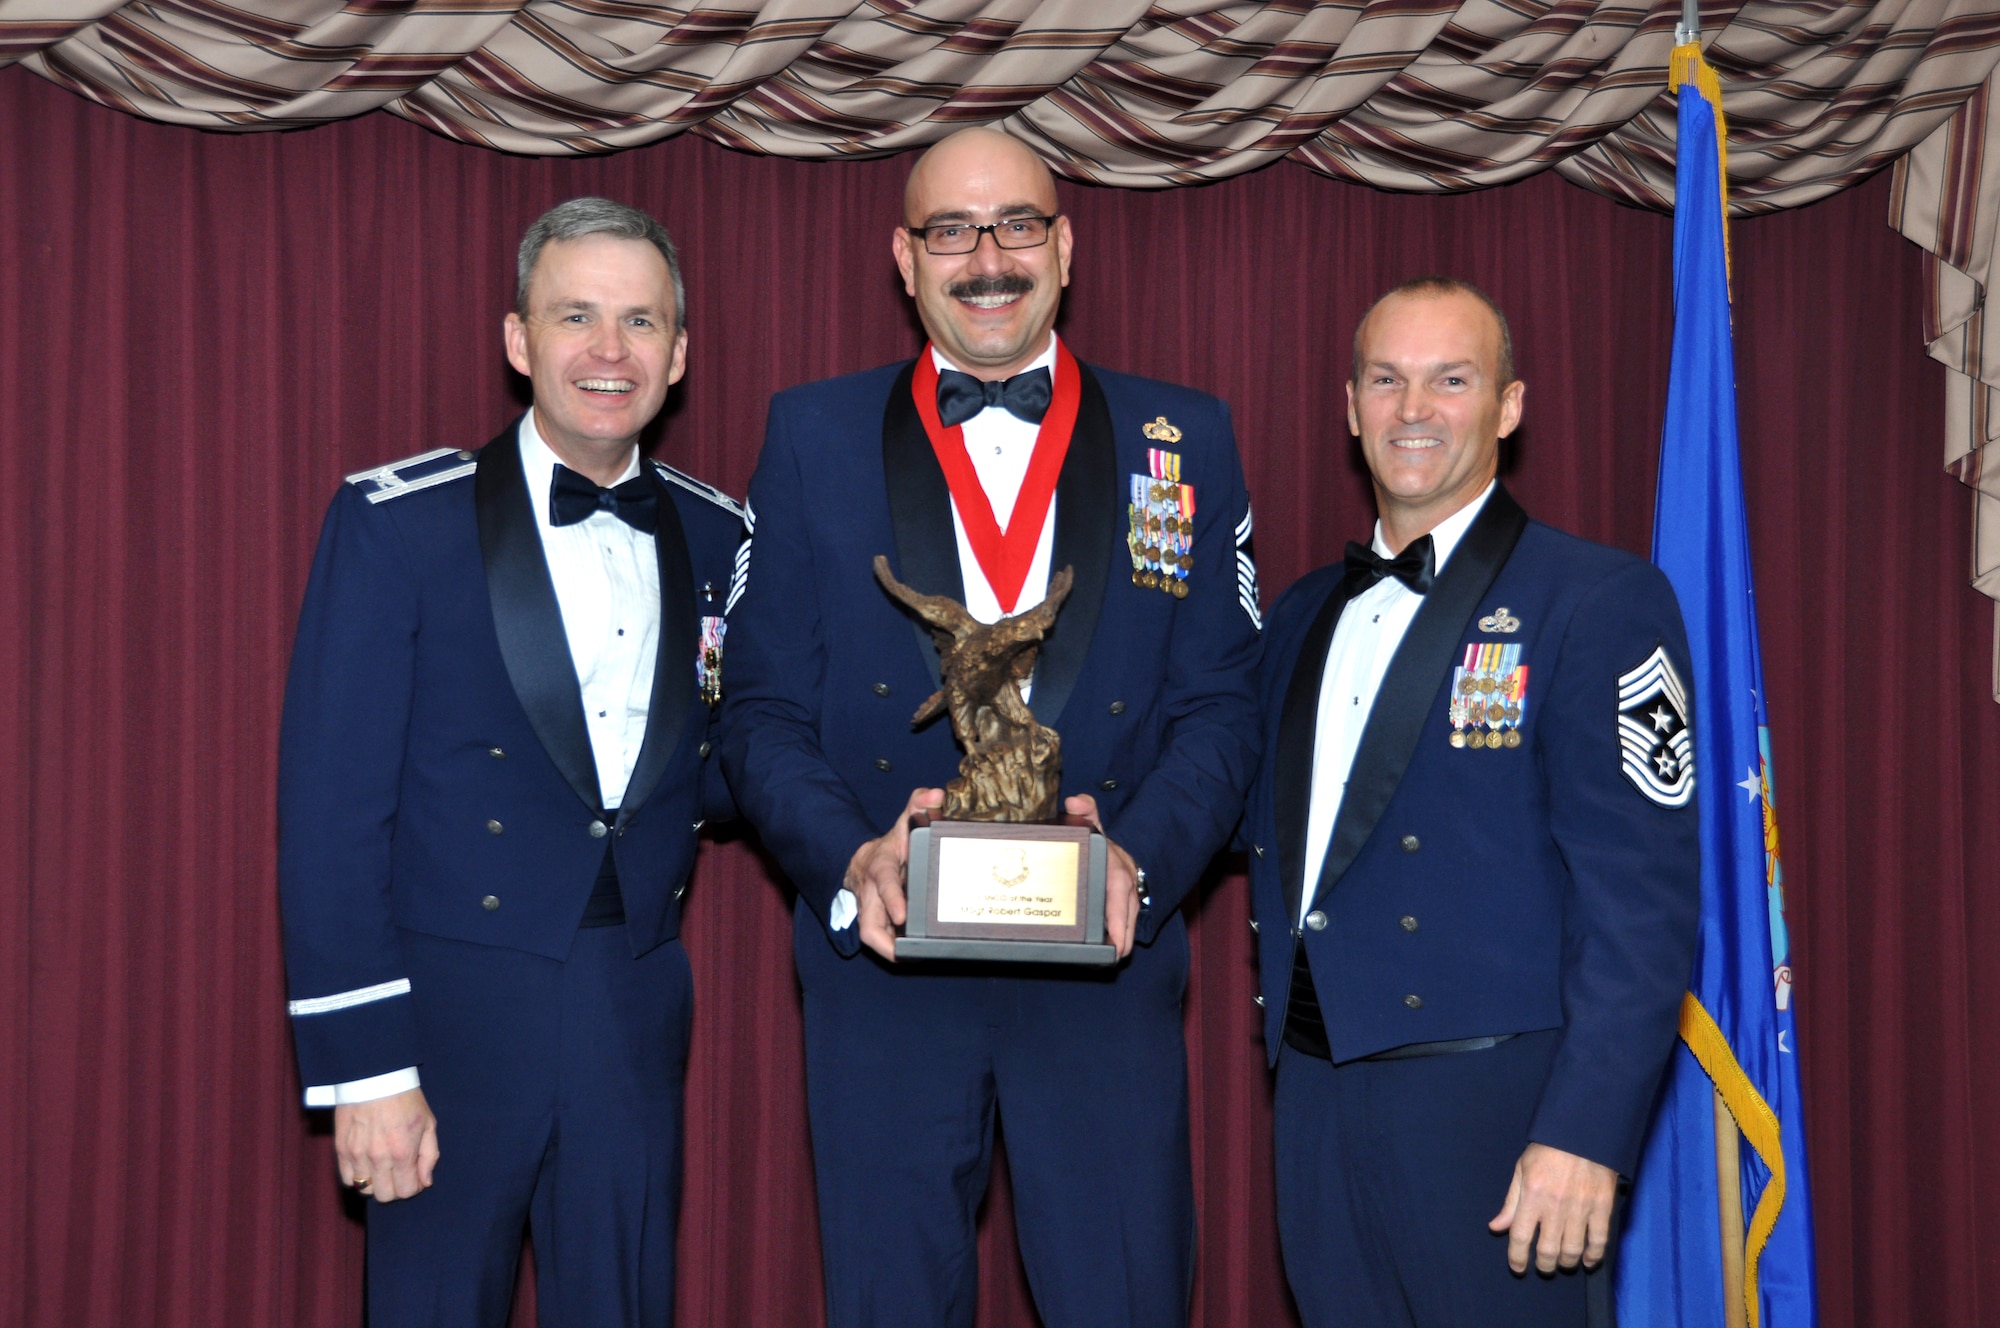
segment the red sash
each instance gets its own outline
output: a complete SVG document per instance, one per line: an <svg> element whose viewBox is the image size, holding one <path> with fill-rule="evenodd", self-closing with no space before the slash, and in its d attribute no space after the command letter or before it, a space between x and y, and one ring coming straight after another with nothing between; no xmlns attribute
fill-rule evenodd
<svg viewBox="0 0 2000 1328"><path fill-rule="evenodd" d="M1001 530L966 449L962 426L943 427L937 408L938 369L928 343L916 362L912 386L915 404L943 473L979 566L1004 613L1013 613L1034 557L1072 435L1080 404L1080 371L1066 346L1058 338L1050 404L1039 430L1029 464L1005 532Z"/></svg>

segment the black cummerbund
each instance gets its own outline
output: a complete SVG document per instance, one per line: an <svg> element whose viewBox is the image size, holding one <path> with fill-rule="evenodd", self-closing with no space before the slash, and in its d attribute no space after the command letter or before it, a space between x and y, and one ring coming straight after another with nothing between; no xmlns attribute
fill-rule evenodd
<svg viewBox="0 0 2000 1328"><path fill-rule="evenodd" d="M626 921L614 854L608 844L580 925L584 928L591 928L621 925Z"/></svg>
<svg viewBox="0 0 2000 1328"><path fill-rule="evenodd" d="M1331 1059L1329 1043L1303 943L1299 941L1295 948L1283 1035L1284 1042L1295 1050L1327 1060Z"/></svg>

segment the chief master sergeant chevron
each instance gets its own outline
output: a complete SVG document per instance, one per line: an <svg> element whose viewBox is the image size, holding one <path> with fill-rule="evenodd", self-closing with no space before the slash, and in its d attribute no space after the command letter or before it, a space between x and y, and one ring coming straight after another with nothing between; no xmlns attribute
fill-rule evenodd
<svg viewBox="0 0 2000 1328"><path fill-rule="evenodd" d="M1517 426L1524 402L1504 318L1481 292L1435 277L1393 289L1372 308L1356 333L1348 415L1373 481L1379 517L1373 549L1351 543L1346 560L1306 575L1274 605L1260 688L1268 752L1245 814L1269 1053L1277 1067L1274 1125L1280 1234L1287 1274L1307 1328L1502 1328L1609 1322L1606 1265L1618 1176L1631 1176L1692 964L1699 890L1685 634L1671 587L1650 563L1532 522L1496 478L1499 441Z"/></svg>
<svg viewBox="0 0 2000 1328"><path fill-rule="evenodd" d="M505 318L506 355L533 383L533 408L479 451L438 450L350 477L330 506L306 592L285 700L280 757L280 865L291 1016L308 1107L332 1107L340 1178L380 1202L367 1205L368 1321L373 1327L504 1325L524 1228L532 1228L544 1322L664 1326L671 1318L691 976L676 932L701 821L731 812L710 748L721 665L721 618L742 512L716 491L638 453L637 439L685 368L685 309L676 253L663 228L642 211L587 197L557 206L530 227L518 250L516 310Z"/></svg>
<svg viewBox="0 0 2000 1328"><path fill-rule="evenodd" d="M1247 500L1227 410L1212 396L1084 365L1052 331L1073 245L1049 172L1020 141L980 128L943 139L912 170L891 247L930 341L916 360L794 389L774 398L749 504L755 527L742 591L731 612L732 674L722 751L741 804L799 892L794 949L803 987L808 1095L830 1324L835 1328L949 1328L972 1323L977 1283L974 1217L987 1181L996 1113L1004 1130L1023 1257L1042 1320L1051 1328L1172 1328L1186 1317L1195 1238L1181 1004L1189 954L1179 904L1233 828L1256 755L1252 671L1259 646ZM1097 814L1112 843L1107 928L1128 961L1090 974L890 963L893 923L903 921L908 809L937 804L960 756L946 724L912 731L910 716L937 685L936 647L873 580L878 553L916 590L959 598L984 622L1040 603L1052 569L1074 568L1074 587L1039 654L1027 701L1062 737L1062 784L1073 814Z"/></svg>

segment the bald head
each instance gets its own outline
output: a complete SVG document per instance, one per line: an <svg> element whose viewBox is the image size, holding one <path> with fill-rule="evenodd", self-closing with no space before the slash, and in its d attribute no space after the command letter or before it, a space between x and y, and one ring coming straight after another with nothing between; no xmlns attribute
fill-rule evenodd
<svg viewBox="0 0 2000 1328"><path fill-rule="evenodd" d="M1052 214L1058 209L1054 177L1040 158L1021 141L1005 133L981 126L958 130L923 152L909 175L904 194L904 223L919 226L929 224L934 212L949 207L966 186L987 182L1041 213Z"/></svg>
<svg viewBox="0 0 2000 1328"><path fill-rule="evenodd" d="M1403 299L1442 299L1452 297L1465 297L1478 302L1490 317L1497 336L1497 358L1493 376L1496 384L1501 385L1514 381L1514 349L1510 326L1504 313L1490 296L1469 282L1450 277L1431 275L1404 281L1381 296L1357 326L1354 342L1351 382L1359 384L1363 370L1364 337L1376 312L1393 301Z"/></svg>
<svg viewBox="0 0 2000 1328"><path fill-rule="evenodd" d="M992 129L970 128L952 134L923 153L910 173L904 194L903 223L893 232L893 251L907 291L936 350L959 370L989 381L1006 378L1039 358L1049 348L1063 288L1067 285L1073 239L1067 218L1060 216L1054 178L1045 164L1021 141Z"/></svg>

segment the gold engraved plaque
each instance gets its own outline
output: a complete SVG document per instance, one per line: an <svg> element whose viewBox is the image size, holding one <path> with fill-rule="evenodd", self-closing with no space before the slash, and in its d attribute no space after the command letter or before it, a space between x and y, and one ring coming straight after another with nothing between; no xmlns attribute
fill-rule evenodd
<svg viewBox="0 0 2000 1328"><path fill-rule="evenodd" d="M1006 841L955 836L942 839L938 852L936 918L939 923L998 923L1015 925L1067 928L1077 925L1082 858L1075 843L1018 840Z"/></svg>

